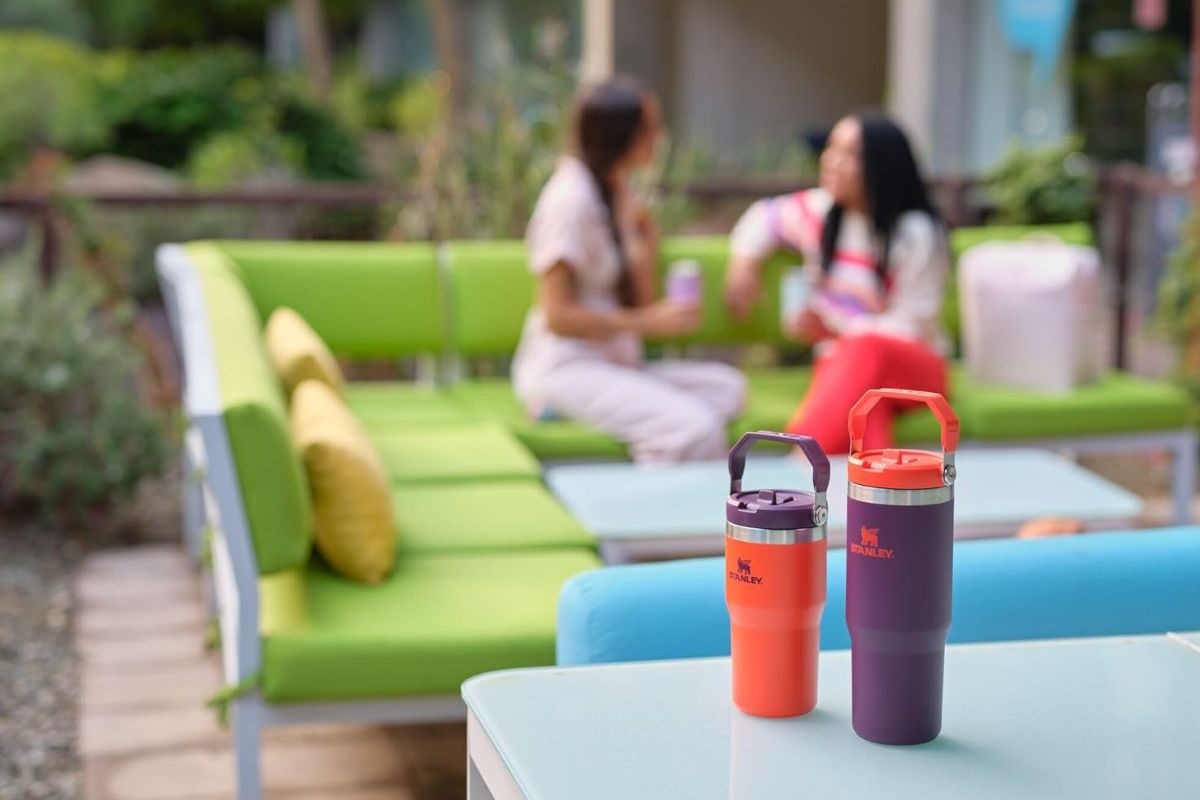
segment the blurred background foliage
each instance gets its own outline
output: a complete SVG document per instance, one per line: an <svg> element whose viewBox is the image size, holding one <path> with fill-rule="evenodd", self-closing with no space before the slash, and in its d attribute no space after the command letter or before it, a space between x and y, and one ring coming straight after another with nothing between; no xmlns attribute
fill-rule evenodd
<svg viewBox="0 0 1200 800"><path fill-rule="evenodd" d="M1083 154L1083 137L1073 136L1050 146L1034 149L1012 148L996 168L983 177L990 202L994 206L993 221L1000 224L1025 225L1091 221L1095 212L1097 191L1095 172L1088 158Z"/></svg>
<svg viewBox="0 0 1200 800"><path fill-rule="evenodd" d="M132 309L127 303L113 303L98 280L85 269L63 270L49 286L42 285L27 258L0 268L0 419L0 510L23 509L71 520L82 520L89 512L106 509L128 497L145 477L159 473L168 457L167 417L146 403L141 379L142 355L131 341Z"/></svg>

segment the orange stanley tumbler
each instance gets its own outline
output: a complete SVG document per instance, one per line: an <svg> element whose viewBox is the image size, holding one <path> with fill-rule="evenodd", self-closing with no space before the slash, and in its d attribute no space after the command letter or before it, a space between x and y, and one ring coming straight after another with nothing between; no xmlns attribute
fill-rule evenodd
<svg viewBox="0 0 1200 800"><path fill-rule="evenodd" d="M767 432L753 432L744 434L729 454L731 487L726 506L726 599L731 621L732 690L734 704L745 713L765 717L791 717L809 713L816 705L820 621L826 598L826 527L828 512L826 493L831 475L828 457L811 437ZM785 489L741 490L746 456L753 444L764 439L798 446L812 465L814 492Z"/></svg>

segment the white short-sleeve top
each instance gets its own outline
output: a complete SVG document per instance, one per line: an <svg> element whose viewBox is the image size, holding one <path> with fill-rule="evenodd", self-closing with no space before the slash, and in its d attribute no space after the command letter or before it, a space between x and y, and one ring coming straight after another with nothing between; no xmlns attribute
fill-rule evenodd
<svg viewBox="0 0 1200 800"><path fill-rule="evenodd" d="M554 172L542 190L527 228L525 238L529 270L539 277L560 261L570 269L574 278L577 301L590 309L607 311L619 308L618 285L620 280L621 260L609 224L609 214L590 170L576 156L561 157ZM563 363L583 359L599 359L633 366L642 361L641 338L631 333L620 334L605 340L587 339L559 336L548 328L543 310L536 304L528 313L513 365L514 386L519 397L530 406L536 406L538 387L544 376Z"/></svg>
<svg viewBox="0 0 1200 800"><path fill-rule="evenodd" d="M831 269L826 275L820 267L820 243L825 218L833 204L830 195L819 188L757 201L741 216L731 235L732 254L760 259L784 247L803 253L814 292L810 305L830 330L839 335L874 333L923 342L942 355L950 350L939 317L950 266L943 228L933 217L922 211L909 211L900 217L890 243L885 279L881 280L876 268L880 246L867 216L847 211L843 216Z"/></svg>

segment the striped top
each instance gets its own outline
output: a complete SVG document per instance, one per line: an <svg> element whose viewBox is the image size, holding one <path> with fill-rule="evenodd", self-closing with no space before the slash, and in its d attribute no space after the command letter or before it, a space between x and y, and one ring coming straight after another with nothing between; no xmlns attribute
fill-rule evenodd
<svg viewBox="0 0 1200 800"><path fill-rule="evenodd" d="M732 231L731 244L733 255L763 260L781 248L803 253L812 287L810 306L830 330L839 335L873 333L924 342L941 355L949 352L948 342L938 319L949 271L948 248L940 225L925 212L909 211L900 218L890 244L885 278L881 280L875 267L880 244L874 236L870 219L861 214L847 211L843 217L831 270L825 275L820 266L821 231L832 201L828 193L818 188L760 200L749 207Z"/></svg>

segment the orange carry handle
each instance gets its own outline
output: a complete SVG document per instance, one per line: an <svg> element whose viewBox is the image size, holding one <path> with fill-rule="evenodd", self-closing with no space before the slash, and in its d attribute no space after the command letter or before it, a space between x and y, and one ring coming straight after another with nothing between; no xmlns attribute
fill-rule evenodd
<svg viewBox="0 0 1200 800"><path fill-rule="evenodd" d="M849 417L849 430L851 442L851 454L862 452L868 416L881 399L892 399L906 401L921 402L928 406L940 424L941 434L941 444L945 453L954 453L959 440L959 420L947 400L939 393L911 390L882 388L868 390L852 408Z"/></svg>

